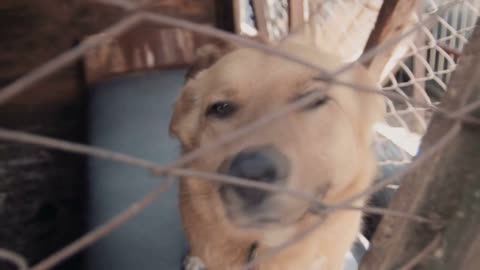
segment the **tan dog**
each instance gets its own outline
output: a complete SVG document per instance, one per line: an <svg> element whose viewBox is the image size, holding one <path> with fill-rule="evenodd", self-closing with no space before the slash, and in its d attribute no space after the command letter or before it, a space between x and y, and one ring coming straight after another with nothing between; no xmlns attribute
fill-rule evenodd
<svg viewBox="0 0 480 270"><path fill-rule="evenodd" d="M189 165L190 168L210 172L217 172L287 187L316 195L326 203L337 203L369 187L375 172L375 162L371 147L373 124L383 117L384 105L382 96L357 91L334 85L324 96L313 101L310 105L264 127L244 138L212 152ZM229 53L216 61L207 61L211 66L192 75L187 81L176 103L170 127L172 135L180 140L184 154L203 145L215 143L219 138L312 92L325 87L324 83L312 79L319 72L300 65L250 49L242 48ZM260 256L268 249L282 243L311 225L321 217L309 213L309 203L284 194L276 194L263 191L207 182L190 178L180 181L180 207L184 227L191 250L191 255L200 258L209 270L238 269L248 261L252 247L256 247L255 255ZM301 269L310 270L339 270L343 268L344 257L349 250L361 226L361 213L354 211L335 211L323 217L324 223L307 238L284 250L281 254L259 265L258 269L267 270ZM280 49L330 70L340 67L342 62L334 56L325 54L310 45L289 41L276 46ZM375 86L375 81L363 67L359 66L342 75L339 79L364 85ZM359 200L356 205L363 205L365 200Z"/></svg>

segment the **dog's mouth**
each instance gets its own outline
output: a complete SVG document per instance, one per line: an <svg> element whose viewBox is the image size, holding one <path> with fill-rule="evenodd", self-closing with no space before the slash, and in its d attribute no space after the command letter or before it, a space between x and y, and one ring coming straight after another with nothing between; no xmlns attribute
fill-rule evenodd
<svg viewBox="0 0 480 270"><path fill-rule="evenodd" d="M279 195L272 195L262 198L261 202L244 201L239 195L237 191L233 191L227 186L219 188L219 192L226 217L236 227L247 229L265 229L278 228L290 226L300 221L308 214L309 210L308 205L303 205L294 209L287 207L289 204L288 200Z"/></svg>
<svg viewBox="0 0 480 270"><path fill-rule="evenodd" d="M230 222L237 227L249 229L267 229L282 228L294 225L304 220L306 216L316 216L321 219L327 218L327 213L308 202L303 200L290 197L289 194L276 194L272 192L261 190L258 198L254 199L250 196L248 200L238 192L238 187L233 187L229 185L223 185L218 190L225 215ZM327 183L318 188L314 194L315 198L324 199L330 188L331 184ZM246 189L256 190L253 188L249 188L245 187Z"/></svg>
<svg viewBox="0 0 480 270"><path fill-rule="evenodd" d="M308 211L304 211L292 217L288 218L284 215L268 215L259 214L250 216L242 223L237 223L236 225L241 228L264 229L275 229L287 227L291 226L298 223L302 221L308 213Z"/></svg>

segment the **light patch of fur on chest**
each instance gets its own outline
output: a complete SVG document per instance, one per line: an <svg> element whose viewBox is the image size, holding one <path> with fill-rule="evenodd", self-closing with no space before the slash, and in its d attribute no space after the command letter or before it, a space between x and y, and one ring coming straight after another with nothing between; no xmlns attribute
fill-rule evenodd
<svg viewBox="0 0 480 270"><path fill-rule="evenodd" d="M284 243L293 237L294 237L296 230L292 227L289 228L268 230L264 235L263 239L262 244L267 246L269 247L273 247L278 246Z"/></svg>
<svg viewBox="0 0 480 270"><path fill-rule="evenodd" d="M310 270L326 270L327 261L326 257L322 256L320 257L314 261L312 265L309 269Z"/></svg>
<svg viewBox="0 0 480 270"><path fill-rule="evenodd" d="M203 262L200 258L191 256L187 256L184 261L183 264L183 269L186 270L205 270L207 269Z"/></svg>

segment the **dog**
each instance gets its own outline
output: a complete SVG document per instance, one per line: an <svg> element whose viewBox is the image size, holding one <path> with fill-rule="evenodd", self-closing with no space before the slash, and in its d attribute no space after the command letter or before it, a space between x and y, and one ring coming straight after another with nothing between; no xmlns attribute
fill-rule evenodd
<svg viewBox="0 0 480 270"><path fill-rule="evenodd" d="M185 83L175 102L170 125L170 134L180 142L183 154L203 146L215 143L219 138L320 89L328 89L307 105L276 120L250 134L211 152L185 166L196 170L224 174L314 194L320 200L328 204L338 203L369 187L376 172L376 161L372 151L373 125L384 117L385 109L384 99L380 95L352 90L346 87L315 80L318 70L249 48L217 49L213 46L204 51L188 75ZM209 270L239 269L254 257L258 257L293 237L321 219L322 224L307 237L283 250L272 258L259 263L255 269L268 270L306 269L311 270L343 270L344 259L362 226L362 213L358 211L333 211L323 215L312 213L309 202L285 194L200 180L193 177L181 178L179 186L179 205L183 227L190 247L190 258L198 259L203 267ZM344 64L337 56L324 52L309 42L293 39L274 45L277 49L331 71L340 67ZM338 77L340 80L375 87L376 79L365 67L358 65ZM365 205L366 199L358 199L353 205L360 206Z"/></svg>

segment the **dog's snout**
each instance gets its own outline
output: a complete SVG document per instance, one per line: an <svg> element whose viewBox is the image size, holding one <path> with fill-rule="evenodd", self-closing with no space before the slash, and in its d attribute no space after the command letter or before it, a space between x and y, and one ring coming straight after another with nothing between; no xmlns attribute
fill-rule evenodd
<svg viewBox="0 0 480 270"><path fill-rule="evenodd" d="M274 182L277 178L278 173L276 165L272 158L263 151L244 151L246 152L241 152L233 158L229 167L228 174L234 176L269 183Z"/></svg>
<svg viewBox="0 0 480 270"><path fill-rule="evenodd" d="M289 171L289 163L287 158L275 148L269 146L242 151L237 154L230 160L229 165L225 168L228 175L247 179L255 181L274 184L283 179L285 179ZM234 186L229 187L243 200L250 204L257 204L264 200L268 193L266 191L253 188Z"/></svg>

